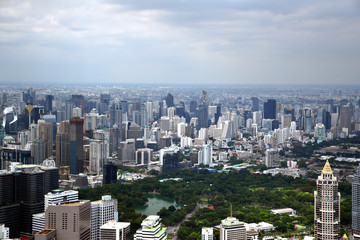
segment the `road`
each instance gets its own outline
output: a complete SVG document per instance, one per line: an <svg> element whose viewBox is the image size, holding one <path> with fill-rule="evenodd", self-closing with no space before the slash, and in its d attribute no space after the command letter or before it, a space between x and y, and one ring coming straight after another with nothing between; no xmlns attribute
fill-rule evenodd
<svg viewBox="0 0 360 240"><path fill-rule="evenodd" d="M175 226L168 226L167 229L167 233L171 235L173 235L173 240L177 240L177 238L176 234L178 230L182 223L183 223L189 219L193 214L201 208L207 207L209 205L201 204L197 204L194 210L193 210L189 213Z"/></svg>

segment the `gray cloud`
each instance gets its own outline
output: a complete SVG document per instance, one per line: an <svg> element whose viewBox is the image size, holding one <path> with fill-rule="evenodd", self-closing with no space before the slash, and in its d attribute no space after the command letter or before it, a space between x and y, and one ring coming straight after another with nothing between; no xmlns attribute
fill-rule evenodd
<svg viewBox="0 0 360 240"><path fill-rule="evenodd" d="M271 1L249 0L243 1L221 0L207 1L203 0L193 1L144 0L112 1L108 0L56 1L13 1L8 0L0 2L0 81L67 81L100 82L139 82L230 83L314 83L358 83L359 69L354 67L360 63L360 48L358 44L360 37L360 9L355 1L290 1L281 0Z"/></svg>

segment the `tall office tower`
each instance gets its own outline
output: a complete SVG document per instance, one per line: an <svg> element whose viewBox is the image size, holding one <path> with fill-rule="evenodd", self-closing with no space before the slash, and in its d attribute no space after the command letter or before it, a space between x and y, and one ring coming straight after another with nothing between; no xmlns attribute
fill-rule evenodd
<svg viewBox="0 0 360 240"><path fill-rule="evenodd" d="M100 227L100 240L130 240L130 223L128 222L117 222L113 220L111 220L106 223Z"/></svg>
<svg viewBox="0 0 360 240"><path fill-rule="evenodd" d="M120 126L122 122L122 113L121 104L119 103L113 103L110 107L110 126L111 128L114 124L118 124L116 125Z"/></svg>
<svg viewBox="0 0 360 240"><path fill-rule="evenodd" d="M311 111L312 113L311 109L305 109L304 111L305 113L303 117L304 125L303 123L304 129L305 132L310 132L312 128L312 118Z"/></svg>
<svg viewBox="0 0 360 240"><path fill-rule="evenodd" d="M73 107L77 107L80 108L85 106L84 97L83 95L72 95L71 102L72 100Z"/></svg>
<svg viewBox="0 0 360 240"><path fill-rule="evenodd" d="M278 167L280 165L279 160L279 153L277 149L267 149L265 155L265 165L268 167Z"/></svg>
<svg viewBox="0 0 360 240"><path fill-rule="evenodd" d="M259 111L254 112L252 113L252 117L253 123L257 124L257 126L261 126L262 118L262 113Z"/></svg>
<svg viewBox="0 0 360 240"><path fill-rule="evenodd" d="M69 134L70 130L70 122L68 121L63 121L61 122L60 123L59 130L56 136L56 165L57 167L62 166L70 166L70 138Z"/></svg>
<svg viewBox="0 0 360 240"><path fill-rule="evenodd" d="M212 152L213 154L212 147L212 143L208 143L210 144L204 144L201 150L199 150L198 155L198 164L211 165L212 163Z"/></svg>
<svg viewBox="0 0 360 240"><path fill-rule="evenodd" d="M148 101L146 104L146 108L148 120L151 122L154 120L153 115L153 103Z"/></svg>
<svg viewBox="0 0 360 240"><path fill-rule="evenodd" d="M281 127L284 128L290 128L291 124L292 117L291 114L283 114L281 117Z"/></svg>
<svg viewBox="0 0 360 240"><path fill-rule="evenodd" d="M110 162L109 162L104 165L103 178L103 184L107 184L116 183L117 181L117 166Z"/></svg>
<svg viewBox="0 0 360 240"><path fill-rule="evenodd" d="M3 110L3 120L2 124L6 134L16 134L17 132L18 121L18 117L16 112L15 107L8 107Z"/></svg>
<svg viewBox="0 0 360 240"><path fill-rule="evenodd" d="M206 91L203 91L202 100L202 104L198 107L197 116L199 120L199 124L198 128L208 128L209 126L209 115L208 111L209 105L209 99Z"/></svg>
<svg viewBox="0 0 360 240"><path fill-rule="evenodd" d="M102 200L91 202L91 237L90 239L94 240L98 240L100 236L100 227L106 223L111 220L113 220L117 221L118 219L118 215L117 208L118 206L117 199L112 199L110 195L104 195L103 197L102 195Z"/></svg>
<svg viewBox="0 0 360 240"><path fill-rule="evenodd" d="M256 97L252 97L251 100L251 110L252 112L259 111L259 99Z"/></svg>
<svg viewBox="0 0 360 240"><path fill-rule="evenodd" d="M134 240L153 239L159 240L163 240L167 239L167 237L166 228L162 227L161 218L155 215L151 215L146 218L146 219L142 221L141 228L137 230L134 236Z"/></svg>
<svg viewBox="0 0 360 240"><path fill-rule="evenodd" d="M317 125L316 123L315 129L315 133L314 135L317 140L317 143L321 143L321 142L326 140L326 132L324 124L320 123L318 123Z"/></svg>
<svg viewBox="0 0 360 240"><path fill-rule="evenodd" d="M327 161L324 167L320 176L318 176L317 183L317 191L314 192L314 221L315 239L322 240L335 240L339 239L340 221L340 200L341 196L339 191L338 193L338 183L337 179L333 174L332 170L328 161Z"/></svg>
<svg viewBox="0 0 360 240"><path fill-rule="evenodd" d="M360 238L360 163L359 166L356 171L354 175L352 186L352 226L353 234L356 239Z"/></svg>
<svg viewBox="0 0 360 240"><path fill-rule="evenodd" d="M234 217L231 216L221 221L220 228L220 240L246 240L247 238L245 224Z"/></svg>
<svg viewBox="0 0 360 240"><path fill-rule="evenodd" d="M127 131L127 138L131 139L131 138L135 139L144 137L143 136L143 131L139 125L134 122L132 122Z"/></svg>
<svg viewBox="0 0 360 240"><path fill-rule="evenodd" d="M202 230L202 238L200 239L205 240L213 240L213 228L207 228L203 227Z"/></svg>
<svg viewBox="0 0 360 240"><path fill-rule="evenodd" d="M58 189L57 190L53 190L45 195L44 198L44 209L46 212L46 210L50 204L51 205L62 202L70 201L74 201L78 200L78 191L71 190L65 191ZM39 232L45 228L45 212L43 212L42 213L34 214L32 218L32 232L35 233Z"/></svg>
<svg viewBox="0 0 360 240"><path fill-rule="evenodd" d="M21 174L20 179L20 186L21 190L20 193L21 225L21 231L27 233L32 233L32 218L33 214L40 213L44 211L44 184L45 176L44 171L40 170L37 168L24 168Z"/></svg>
<svg viewBox="0 0 360 240"><path fill-rule="evenodd" d="M140 111L133 111L133 122L138 123L136 124L140 125L142 124L141 113Z"/></svg>
<svg viewBox="0 0 360 240"><path fill-rule="evenodd" d="M174 104L174 96L173 98L172 94L169 93L166 97L165 99L166 103L166 106L168 107L172 107L176 106Z"/></svg>
<svg viewBox="0 0 360 240"><path fill-rule="evenodd" d="M109 154L111 155L112 153L117 152L118 148L120 145L121 138L119 126L116 124L114 124L109 130L109 139L110 137L109 146Z"/></svg>
<svg viewBox="0 0 360 240"><path fill-rule="evenodd" d="M346 106L341 107L340 114L340 127L343 128L347 128L349 133L351 130L351 123L352 113L349 105L344 105Z"/></svg>
<svg viewBox="0 0 360 240"><path fill-rule="evenodd" d="M267 102L264 103L264 119L276 119L276 100L274 99L268 99Z"/></svg>
<svg viewBox="0 0 360 240"><path fill-rule="evenodd" d="M73 117L70 121L70 132L69 136L70 144L70 173L75 174L82 173L84 169L84 160L83 139L83 128L84 120L78 117Z"/></svg>
<svg viewBox="0 0 360 240"><path fill-rule="evenodd" d="M334 100L333 99L330 99L326 100L326 108L328 112L332 113L333 111Z"/></svg>
<svg viewBox="0 0 360 240"><path fill-rule="evenodd" d="M295 137L296 129L296 122L294 121L292 121L290 125L290 138L291 138Z"/></svg>
<svg viewBox="0 0 360 240"><path fill-rule="evenodd" d="M191 113L197 112L196 111L197 107L198 109L197 101L193 100L194 101L191 101L189 106L190 112Z"/></svg>
<svg viewBox="0 0 360 240"><path fill-rule="evenodd" d="M51 95L47 95L46 94L45 99L44 109L46 113L50 113L52 112L52 108L53 96Z"/></svg>
<svg viewBox="0 0 360 240"><path fill-rule="evenodd" d="M221 110L221 104L217 104L216 107L215 120L215 124L217 124L220 117L222 115Z"/></svg>
<svg viewBox="0 0 360 240"><path fill-rule="evenodd" d="M118 153L118 158L120 161L122 165L134 164L135 162L135 143L134 139L128 139L125 141L120 142L120 145Z"/></svg>
<svg viewBox="0 0 360 240"><path fill-rule="evenodd" d="M105 146L106 148L104 141L100 140L92 140L94 139L90 140L89 149L89 168L91 172L94 172L99 175L103 170L103 167L106 156L106 151Z"/></svg>
<svg viewBox="0 0 360 240"><path fill-rule="evenodd" d="M31 153L31 157L33 157L34 163L37 164L41 164L44 159L45 161L45 150L44 143L42 140L38 139L33 141L30 146Z"/></svg>
<svg viewBox="0 0 360 240"><path fill-rule="evenodd" d="M44 157L47 158L53 155L52 153L53 145L53 124L51 123L46 122L42 121L39 120L38 124L39 134L40 139L44 142Z"/></svg>
<svg viewBox="0 0 360 240"><path fill-rule="evenodd" d="M153 156L153 150L148 148L140 148L136 151L135 162L137 164L142 165L146 165L150 164Z"/></svg>
<svg viewBox="0 0 360 240"><path fill-rule="evenodd" d="M21 229L20 226L20 207L19 202L18 187L16 183L16 175L12 172L4 171L0 171L0 222L10 229L10 237L13 238L18 237Z"/></svg>
<svg viewBox="0 0 360 240"><path fill-rule="evenodd" d="M58 203L54 205L49 205L46 211L45 216L45 227L49 229L56 229L57 236L57 240L90 240L91 211L91 204L89 200L80 200L76 201L73 201Z"/></svg>
<svg viewBox="0 0 360 240"><path fill-rule="evenodd" d="M111 98L110 94L100 94L100 103L103 103L108 105L110 104L110 100Z"/></svg>

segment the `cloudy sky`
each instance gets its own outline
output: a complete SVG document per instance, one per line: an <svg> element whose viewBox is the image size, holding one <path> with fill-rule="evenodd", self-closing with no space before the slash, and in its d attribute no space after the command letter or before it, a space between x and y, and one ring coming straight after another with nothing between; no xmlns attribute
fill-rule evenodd
<svg viewBox="0 0 360 240"><path fill-rule="evenodd" d="M93 83L138 83L257 84L360 84L360 0L293 0L128 0L45 0L0 0L0 82Z"/></svg>

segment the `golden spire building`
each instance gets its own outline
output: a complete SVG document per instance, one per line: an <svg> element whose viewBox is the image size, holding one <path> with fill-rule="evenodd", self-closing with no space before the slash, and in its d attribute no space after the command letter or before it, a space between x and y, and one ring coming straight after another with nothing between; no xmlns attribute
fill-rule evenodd
<svg viewBox="0 0 360 240"><path fill-rule="evenodd" d="M323 169L321 174L317 180L317 191L314 192L314 215L315 235L315 239L322 240L335 240L339 239L340 221L340 199L341 197L338 191L338 183L337 179L333 174L332 170L328 161L327 161Z"/></svg>

